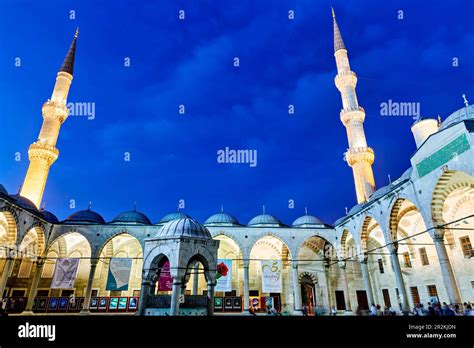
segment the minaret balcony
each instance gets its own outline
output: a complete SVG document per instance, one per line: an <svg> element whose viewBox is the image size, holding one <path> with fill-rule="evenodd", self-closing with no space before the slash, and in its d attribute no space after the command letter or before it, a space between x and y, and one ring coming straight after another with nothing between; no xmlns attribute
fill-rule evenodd
<svg viewBox="0 0 474 348"><path fill-rule="evenodd" d="M348 163L351 167L355 164L363 162L368 162L366 163L372 164L374 161L375 156L374 153L373 149L369 147L359 147L357 148L352 148L348 150L345 154L345 158Z"/></svg>
<svg viewBox="0 0 474 348"><path fill-rule="evenodd" d="M62 124L66 119L68 117L69 111L67 107L64 103L62 103L55 101L49 100L43 104L42 111L43 118L54 118L58 119Z"/></svg>
<svg viewBox="0 0 474 348"><path fill-rule="evenodd" d="M360 106L355 108L342 109L340 113L340 118L342 123L346 126L351 122L354 121L358 122L363 123L365 119L365 109Z"/></svg>
<svg viewBox="0 0 474 348"><path fill-rule="evenodd" d="M345 87L350 86L355 87L357 83L357 74L352 71L345 71L343 72L338 72L338 73L335 77L335 83L336 87L340 90Z"/></svg>
<svg viewBox="0 0 474 348"><path fill-rule="evenodd" d="M35 158L37 159L41 159L45 160L50 164L52 164L58 158L59 154L59 150L55 147L48 144L43 143L39 142L34 142L36 143L31 144L29 148L28 153L30 161Z"/></svg>

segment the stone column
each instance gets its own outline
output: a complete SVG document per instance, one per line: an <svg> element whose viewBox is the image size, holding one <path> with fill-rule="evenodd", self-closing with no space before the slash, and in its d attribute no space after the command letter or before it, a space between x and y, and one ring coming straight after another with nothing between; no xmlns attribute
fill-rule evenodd
<svg viewBox="0 0 474 348"><path fill-rule="evenodd" d="M330 267L329 260L326 260L324 263L324 271L326 284L328 300L329 308L328 315L331 315L332 311L332 308L336 306L335 305L333 299L331 286L329 276L329 269Z"/></svg>
<svg viewBox="0 0 474 348"><path fill-rule="evenodd" d="M400 264L397 252L399 248L393 244L389 244L389 248L390 252L391 260L395 274L396 282L401 300L401 312L405 313L409 312L408 298L406 289L402 275L401 270Z"/></svg>
<svg viewBox="0 0 474 348"><path fill-rule="evenodd" d="M139 306L138 315L143 316L145 313L147 299L150 294L153 283L152 281L148 279L144 279L141 284L141 288L139 302Z"/></svg>
<svg viewBox="0 0 474 348"><path fill-rule="evenodd" d="M452 304L461 303L461 299L459 291L456 282L454 274L446 249L444 242L444 231L440 229L435 230L433 238L437 253L444 282L445 287L448 295L449 302Z"/></svg>
<svg viewBox="0 0 474 348"><path fill-rule="evenodd" d="M370 277L369 275L367 263L368 261L367 257L359 261L361 262L360 263L361 267L366 290L369 309L372 304L375 304L371 285Z"/></svg>
<svg viewBox="0 0 474 348"><path fill-rule="evenodd" d="M214 313L214 293L215 283L213 282L208 282L207 287L207 295L209 302L208 311L208 315L213 315Z"/></svg>
<svg viewBox="0 0 474 348"><path fill-rule="evenodd" d="M302 308L301 297L299 281L298 268L298 264L295 260L292 263L293 290L294 298L294 308L293 315L302 315Z"/></svg>
<svg viewBox="0 0 474 348"><path fill-rule="evenodd" d="M173 277L172 292L170 308L170 315L173 316L178 316L179 314L179 299L181 287L182 285L178 278Z"/></svg>
<svg viewBox="0 0 474 348"><path fill-rule="evenodd" d="M249 260L245 260L243 261L244 265L244 312L248 314L249 314L249 264L250 264Z"/></svg>
<svg viewBox="0 0 474 348"><path fill-rule="evenodd" d="M38 285L41 278L41 276L43 268L45 261L46 260L40 257L35 263L35 271L33 279L27 301L26 307L24 312L22 313L28 315L33 313L32 311L35 297L36 297Z"/></svg>
<svg viewBox="0 0 474 348"><path fill-rule="evenodd" d="M86 314L84 315L90 314L89 308L90 304L91 294L92 290L92 286L94 279L96 267L97 267L98 259L95 259L91 258L91 266L88 280L85 295L84 304L80 314Z"/></svg>
<svg viewBox="0 0 474 348"><path fill-rule="evenodd" d="M344 291L344 296L346 311L352 311L350 301L350 294L347 277L346 268L346 262L344 261L340 261L339 264L341 275Z"/></svg>
<svg viewBox="0 0 474 348"><path fill-rule="evenodd" d="M196 263L194 266L193 271L194 269L193 282L193 295L198 295L198 291L199 271L199 263Z"/></svg>
<svg viewBox="0 0 474 348"><path fill-rule="evenodd" d="M14 258L10 256L8 256L6 260L6 262L4 266L0 280L0 298L3 298L3 294L5 290L10 272L14 266L15 262Z"/></svg>

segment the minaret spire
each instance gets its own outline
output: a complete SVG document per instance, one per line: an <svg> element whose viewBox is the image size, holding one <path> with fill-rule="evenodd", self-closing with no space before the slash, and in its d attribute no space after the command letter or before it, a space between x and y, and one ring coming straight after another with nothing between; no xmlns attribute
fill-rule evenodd
<svg viewBox="0 0 474 348"><path fill-rule="evenodd" d="M67 98L73 77L74 59L78 34L77 29L75 35L63 64L57 75L56 80L51 99L44 103L42 108L43 122L37 141L30 146L28 152L30 162L24 182L21 189L20 195L27 198L31 201L38 207L40 206L46 183L51 165L55 162L59 154L56 144L61 126L68 117Z"/></svg>
<svg viewBox="0 0 474 348"><path fill-rule="evenodd" d="M368 147L363 126L365 118L365 110L359 106L356 93L357 76L350 67L347 51L342 38L336 19L334 8L332 12L334 31L334 52L337 68L337 74L335 78L335 84L341 95L343 108L340 112L340 118L345 127L346 127L349 147L345 155L345 159L353 170L357 199L358 203L366 202L375 190L375 183L372 168L372 164L374 160L374 153L372 149Z"/></svg>

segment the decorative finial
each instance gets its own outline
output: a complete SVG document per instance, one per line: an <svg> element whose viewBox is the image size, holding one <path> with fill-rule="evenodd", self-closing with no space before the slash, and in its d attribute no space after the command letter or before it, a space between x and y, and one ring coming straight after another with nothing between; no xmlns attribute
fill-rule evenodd
<svg viewBox="0 0 474 348"><path fill-rule="evenodd" d="M389 175L388 173L388 178L390 186L392 184L391 177L390 173Z"/></svg>
<svg viewBox="0 0 474 348"><path fill-rule="evenodd" d="M348 213L348 209L349 208L345 207L345 212L346 216Z"/></svg>
<svg viewBox="0 0 474 348"><path fill-rule="evenodd" d="M464 102L464 103L466 107L469 106L469 103L467 99L465 94L462 95Z"/></svg>
<svg viewBox="0 0 474 348"><path fill-rule="evenodd" d="M308 211L306 206L305 209L305 215L308 215Z"/></svg>
<svg viewBox="0 0 474 348"><path fill-rule="evenodd" d="M442 124L442 121L440 115L437 116L438 124L438 128L440 128Z"/></svg>
<svg viewBox="0 0 474 348"><path fill-rule="evenodd" d="M224 211L224 208L222 204L221 206L221 213L225 212Z"/></svg>
<svg viewBox="0 0 474 348"><path fill-rule="evenodd" d="M262 206L263 210L263 214L267 213L265 211L265 205Z"/></svg>
<svg viewBox="0 0 474 348"><path fill-rule="evenodd" d="M91 210L92 208L92 201L90 201L88 205L88 210Z"/></svg>
<svg viewBox="0 0 474 348"><path fill-rule="evenodd" d="M79 27L77 27L75 33L74 37L77 38L79 34Z"/></svg>
<svg viewBox="0 0 474 348"><path fill-rule="evenodd" d="M335 18L336 18L335 12L333 7L331 6L332 13L332 17Z"/></svg>
<svg viewBox="0 0 474 348"><path fill-rule="evenodd" d="M43 204L41 210L45 211L43 210L45 210L46 202L43 202Z"/></svg>

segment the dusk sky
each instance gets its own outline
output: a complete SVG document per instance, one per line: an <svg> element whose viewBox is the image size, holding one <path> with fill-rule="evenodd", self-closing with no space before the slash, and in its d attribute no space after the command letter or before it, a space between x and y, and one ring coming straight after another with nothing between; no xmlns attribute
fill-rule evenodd
<svg viewBox="0 0 474 348"><path fill-rule="evenodd" d="M389 101L421 103L421 116L445 118L463 106L462 93L474 103L474 1L322 1L308 0L130 1L4 1L0 5L0 181L12 195L17 193L27 171L29 145L36 140L42 123L41 106L51 95L56 76L73 37L76 26L80 27L73 80L68 101L95 103L95 119L71 115L63 125L58 140L59 158L52 166L43 199L47 208L63 220L74 211L88 208L88 203L108 221L121 212L133 209L134 204L154 222L176 209L181 198L185 200L185 212L202 222L222 207L245 224L266 206L266 211L289 224L305 210L331 224L356 203L352 171L342 159L347 146L346 131L339 118L341 98L334 84L336 69L333 53L333 26L330 8L334 6L353 70L359 77L357 92L360 105L366 109L365 131L368 143L375 151L374 173L377 189L388 184L388 173L394 181L409 167L410 156L416 148L411 131L412 117L381 116L379 104ZM247 164L221 164L217 162L217 151L225 148L257 150L258 164L254 169ZM288 104L295 105L295 115L288 115ZM295 10L295 20L288 20L288 10ZM178 18L179 10L185 10L185 21ZM70 199L76 200L76 209L69 209ZM185 115L179 113L179 104L185 105ZM240 67L234 67L234 57L239 57ZM295 200L294 210L288 207L289 200ZM21 153L21 161L15 161L16 152ZM75 19L70 19L70 10L75 11ZM124 64L127 57L131 59L129 67ZM123 160L128 151L131 161ZM459 66L452 66L455 57Z"/></svg>

